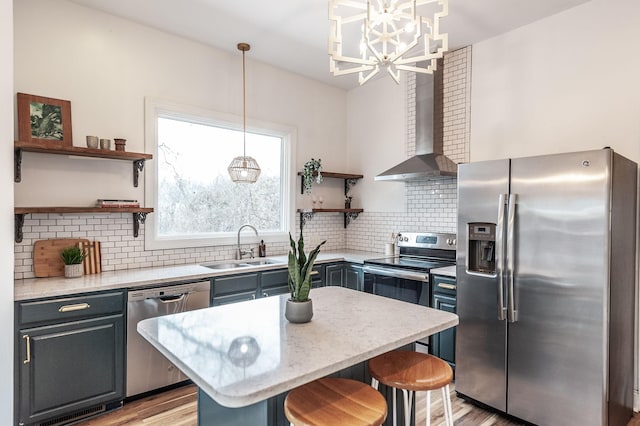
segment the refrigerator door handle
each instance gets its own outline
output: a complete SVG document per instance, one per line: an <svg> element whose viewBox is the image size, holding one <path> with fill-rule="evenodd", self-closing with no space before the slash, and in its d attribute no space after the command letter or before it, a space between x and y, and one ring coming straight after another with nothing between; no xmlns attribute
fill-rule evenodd
<svg viewBox="0 0 640 426"><path fill-rule="evenodd" d="M497 302L498 310L498 320L503 321L506 319L506 309L504 299L504 249L503 245L504 237L504 228L505 206L507 194L499 194L498 210L498 214L496 228L496 272L498 279L498 298Z"/></svg>
<svg viewBox="0 0 640 426"><path fill-rule="evenodd" d="M508 321L513 323L517 321L517 311L515 308L514 283L514 261L515 247L514 238L515 214L517 194L509 194L508 207L507 240L507 317Z"/></svg>

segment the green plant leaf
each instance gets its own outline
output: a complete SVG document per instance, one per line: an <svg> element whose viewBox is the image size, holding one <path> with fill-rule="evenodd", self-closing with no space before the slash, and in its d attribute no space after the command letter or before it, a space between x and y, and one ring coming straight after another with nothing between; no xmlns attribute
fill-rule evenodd
<svg viewBox="0 0 640 426"><path fill-rule="evenodd" d="M295 279L297 267L297 261L294 252L290 252L288 256L288 264L289 280L288 278L289 291L291 295L291 299L295 301L296 293L296 283Z"/></svg>
<svg viewBox="0 0 640 426"><path fill-rule="evenodd" d="M79 264L83 262L83 261L88 254L78 246L70 246L62 250L61 256L65 265Z"/></svg>
<svg viewBox="0 0 640 426"><path fill-rule="evenodd" d="M304 241L302 232L301 231L300 236L298 242L298 260L299 268L302 269L306 263L307 261L306 256L304 252Z"/></svg>
<svg viewBox="0 0 640 426"><path fill-rule="evenodd" d="M310 275L312 271L313 265L318 254L319 254L321 246L326 243L326 239L318 245L310 254L308 259L306 263L302 269L301 274L303 280L310 280Z"/></svg>
<svg viewBox="0 0 640 426"><path fill-rule="evenodd" d="M288 255L288 266L289 278L288 285L291 296L291 300L298 302L302 302L308 300L312 282L311 275L313 264L319 252L322 245L326 243L326 240L319 244L307 257L304 252L304 240L301 232L297 247L291 235L289 233L291 250Z"/></svg>

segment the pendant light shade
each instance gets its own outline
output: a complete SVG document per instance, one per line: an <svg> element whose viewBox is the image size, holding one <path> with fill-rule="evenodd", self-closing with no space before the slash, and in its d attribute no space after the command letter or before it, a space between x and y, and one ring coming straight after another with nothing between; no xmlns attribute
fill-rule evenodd
<svg viewBox="0 0 640 426"><path fill-rule="evenodd" d="M256 160L251 157L246 155L246 87L245 80L246 76L245 69L245 52L250 50L250 45L246 43L239 43L237 46L238 50L242 51L243 57L242 61L243 85L243 155L234 158L228 167L228 172L233 182L238 183L255 183L260 175L261 170Z"/></svg>
<svg viewBox="0 0 640 426"><path fill-rule="evenodd" d="M234 158L228 168L228 172L233 182L240 183L255 183L260 175L261 170L257 162L253 157L247 156L239 156Z"/></svg>

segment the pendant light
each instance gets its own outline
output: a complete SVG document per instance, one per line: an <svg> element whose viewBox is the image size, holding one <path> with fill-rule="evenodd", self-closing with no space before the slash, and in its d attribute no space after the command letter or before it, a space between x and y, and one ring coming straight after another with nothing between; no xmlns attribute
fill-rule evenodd
<svg viewBox="0 0 640 426"><path fill-rule="evenodd" d="M260 175L261 170L256 160L251 157L246 155L246 104L245 61L245 52L250 50L250 45L246 43L238 43L237 48L242 52L243 58L242 56L243 108L243 155L234 158L228 168L228 172L233 182L238 183L255 183Z"/></svg>

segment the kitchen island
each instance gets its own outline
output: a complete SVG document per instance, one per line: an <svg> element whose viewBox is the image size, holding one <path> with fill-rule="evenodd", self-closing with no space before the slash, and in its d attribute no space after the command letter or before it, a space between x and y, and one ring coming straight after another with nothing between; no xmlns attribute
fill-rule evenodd
<svg viewBox="0 0 640 426"><path fill-rule="evenodd" d="M186 374L199 388L199 424L234 425L246 424L261 425L281 424L282 416L272 414L281 411L280 404L286 392L300 385L362 363L375 356L412 343L420 339L458 324L458 317L453 314L395 300L339 287L324 287L311 290L315 316L308 324L291 324L283 317L287 295L187 312L144 320L138 324L138 332Z"/></svg>

